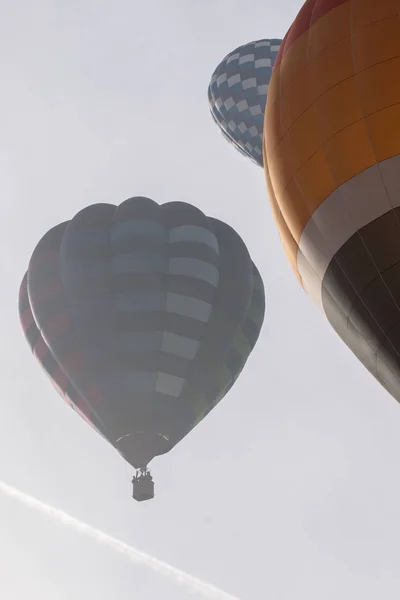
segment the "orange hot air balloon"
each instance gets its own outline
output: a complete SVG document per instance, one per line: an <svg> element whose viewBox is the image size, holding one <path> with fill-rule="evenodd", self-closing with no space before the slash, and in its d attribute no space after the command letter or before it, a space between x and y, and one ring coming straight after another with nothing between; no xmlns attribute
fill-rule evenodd
<svg viewBox="0 0 400 600"><path fill-rule="evenodd" d="M335 330L365 366L399 402L400 395L400 0L308 0L303 6L283 41L273 72L268 95L264 131L264 163L270 200L286 254L302 286L324 313Z"/></svg>

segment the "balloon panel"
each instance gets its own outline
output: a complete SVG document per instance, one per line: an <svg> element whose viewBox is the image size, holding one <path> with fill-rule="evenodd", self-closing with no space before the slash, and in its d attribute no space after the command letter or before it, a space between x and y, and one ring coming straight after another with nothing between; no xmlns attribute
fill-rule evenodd
<svg viewBox="0 0 400 600"><path fill-rule="evenodd" d="M38 328L32 313L31 307L28 294L27 279L27 272L21 283L19 293L19 312L21 325L26 339L32 352L43 370L49 378L58 394L63 398L68 405L72 408L93 428L104 437L104 435L101 431L101 425L98 421L97 416L91 411L89 406L70 381L68 376L54 356Z"/></svg>

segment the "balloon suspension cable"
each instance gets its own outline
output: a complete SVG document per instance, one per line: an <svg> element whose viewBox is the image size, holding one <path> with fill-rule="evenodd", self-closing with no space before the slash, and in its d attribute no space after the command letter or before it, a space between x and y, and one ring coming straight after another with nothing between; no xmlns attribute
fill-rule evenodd
<svg viewBox="0 0 400 600"><path fill-rule="evenodd" d="M148 466L137 468L132 480L133 488L133 498L138 501L142 501L154 498L154 482L149 470L147 467Z"/></svg>

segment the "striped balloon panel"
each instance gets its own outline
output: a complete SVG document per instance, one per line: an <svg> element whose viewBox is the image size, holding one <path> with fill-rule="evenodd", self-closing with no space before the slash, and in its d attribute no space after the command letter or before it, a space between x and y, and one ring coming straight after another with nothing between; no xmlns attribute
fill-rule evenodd
<svg viewBox="0 0 400 600"><path fill-rule="evenodd" d="M192 428L199 415L211 409L221 395L222 387L217 375L222 365L227 362L238 333L247 320L254 292L253 264L240 237L227 225L209 218L190 204L175 202L160 206L151 200L139 197L128 200L117 207L105 204L93 205L79 212L68 224L50 231L38 244L28 269L28 289L35 319L56 359L64 360L68 349L74 358L72 369L63 363L72 384L98 417L109 440L135 466L146 464L155 455L167 451ZM53 256L51 269L43 269L43 257ZM57 336L48 324L56 314L58 323ZM43 290L51 290L56 300L51 299Z"/></svg>
<svg viewBox="0 0 400 600"><path fill-rule="evenodd" d="M229 371L229 376L227 384L230 388L239 376L244 367L246 362L258 339L264 318L265 310L265 297L263 281L256 266L253 264L253 291L249 308L246 318L242 326L235 336L235 340L228 359L226 365Z"/></svg>
<svg viewBox="0 0 400 600"><path fill-rule="evenodd" d="M194 416L195 422L210 411L223 396L226 383L220 376L221 369L226 369L226 365L235 342L235 338L243 323L249 310L253 291L253 266L246 248L240 237L232 228L218 220L209 218L209 223L218 240L219 246L219 271L220 275L219 284L216 291L209 323L204 335L196 357L196 361L191 365L191 371L183 394L191 395L193 386L196 392L196 406Z"/></svg>
<svg viewBox="0 0 400 600"><path fill-rule="evenodd" d="M400 239L400 0L313 0L305 3L282 44L271 81L266 111L265 138L266 173L270 199L285 250L301 284L356 356L396 399L400 401L400 289L399 285Z"/></svg>
<svg viewBox="0 0 400 600"><path fill-rule="evenodd" d="M19 296L19 312L20 320L25 337L34 355L56 390L69 406L75 410L89 425L102 435L101 424L97 422L96 415L91 411L90 407L78 392L71 382L68 376L57 361L49 347L43 338L37 326L33 316L28 295L27 282L27 275L26 273L20 285Z"/></svg>
<svg viewBox="0 0 400 600"><path fill-rule="evenodd" d="M225 138L238 150L244 155L250 157L258 166L263 166L262 141L265 105L273 66L282 40L276 39L265 39L252 42L237 48L224 58L213 73L208 89L208 98L211 115Z"/></svg>
<svg viewBox="0 0 400 600"><path fill-rule="evenodd" d="M70 385L69 390L73 393L73 388L78 392L76 400L83 403L76 405L77 410L83 412L92 423L98 428L102 427L96 408L102 398L87 361L81 349L76 328L71 319L66 303L61 279L60 262L60 244L68 223L62 223L49 231L40 241L33 252L29 265L27 276L28 294L31 308L35 321L45 342L62 371L67 374Z"/></svg>
<svg viewBox="0 0 400 600"><path fill-rule="evenodd" d="M236 333L234 337L232 346L225 362L217 367L215 375L220 391L215 403L218 403L231 388L239 376L244 367L251 352L257 342L264 318L265 308L265 298L263 282L256 266L253 263L253 290L246 318L241 327ZM199 402L197 418L196 423L202 420L208 413L210 409L206 402Z"/></svg>

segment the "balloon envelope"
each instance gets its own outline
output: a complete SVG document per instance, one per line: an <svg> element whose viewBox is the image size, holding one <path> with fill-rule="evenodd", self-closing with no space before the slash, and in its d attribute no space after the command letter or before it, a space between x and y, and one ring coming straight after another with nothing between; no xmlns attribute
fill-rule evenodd
<svg viewBox="0 0 400 600"><path fill-rule="evenodd" d="M309 0L304 5L283 41L272 76L267 103L265 127L265 169L270 199L285 251L300 282L344 341L370 371L396 399L400 401L400 73L400 34L399 3L379 0Z"/></svg>
<svg viewBox="0 0 400 600"><path fill-rule="evenodd" d="M154 456L167 452L195 426L224 396L236 380L257 340L264 317L264 292L262 280L241 238L226 224L206 216L201 211L186 203L176 202L159 205L148 198L136 197L117 205L95 204L79 212L74 218L51 229L40 241L34 251L20 289L19 311L24 332L32 351L62 397L136 468L144 468Z"/></svg>
<svg viewBox="0 0 400 600"><path fill-rule="evenodd" d="M208 90L208 97L211 114L224 137L239 151L253 160L258 166L263 166L262 141L265 105L273 66L282 40L278 39L263 39L238 47L226 56L213 73Z"/></svg>

